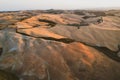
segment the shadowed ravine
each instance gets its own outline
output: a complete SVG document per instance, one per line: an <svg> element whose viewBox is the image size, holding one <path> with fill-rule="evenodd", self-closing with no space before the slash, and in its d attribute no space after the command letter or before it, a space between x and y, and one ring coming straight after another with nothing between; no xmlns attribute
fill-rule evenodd
<svg viewBox="0 0 120 80"><path fill-rule="evenodd" d="M103 53L110 58L118 62L120 62L120 57L118 57L117 53L120 51L113 51L105 47L101 47L93 46L92 47Z"/></svg>

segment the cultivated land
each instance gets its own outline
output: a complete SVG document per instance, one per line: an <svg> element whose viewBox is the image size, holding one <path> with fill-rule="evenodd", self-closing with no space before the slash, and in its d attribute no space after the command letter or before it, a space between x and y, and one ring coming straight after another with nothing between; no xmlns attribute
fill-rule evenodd
<svg viewBox="0 0 120 80"><path fill-rule="evenodd" d="M38 10L31 11L18 11L14 12L10 11L6 12L0 12L0 80L120 80L120 10L98 11L73 10L44 10L46 11Z"/></svg>

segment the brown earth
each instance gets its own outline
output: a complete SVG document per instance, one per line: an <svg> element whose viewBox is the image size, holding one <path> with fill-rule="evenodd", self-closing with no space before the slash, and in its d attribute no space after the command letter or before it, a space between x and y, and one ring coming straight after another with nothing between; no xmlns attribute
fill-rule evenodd
<svg viewBox="0 0 120 80"><path fill-rule="evenodd" d="M102 12L96 11L59 11L49 10L47 11L31 11L9 12L1 12L0 15L0 71L0 79L4 80L13 80L13 78L16 80L119 80L120 78L120 36L120 20L118 15L120 11L106 11ZM115 13L117 15L111 15Z"/></svg>

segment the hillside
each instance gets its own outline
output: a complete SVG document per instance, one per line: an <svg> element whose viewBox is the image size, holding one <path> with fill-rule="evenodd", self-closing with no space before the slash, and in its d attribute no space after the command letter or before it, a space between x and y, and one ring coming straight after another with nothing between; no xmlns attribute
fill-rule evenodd
<svg viewBox="0 0 120 80"><path fill-rule="evenodd" d="M51 10L41 11L28 11L6 12L1 12L0 15L0 79L4 80L14 80L12 79L19 80L119 80L120 78L120 36L120 11L81 11L77 10L73 11L69 11L56 10L58 11Z"/></svg>

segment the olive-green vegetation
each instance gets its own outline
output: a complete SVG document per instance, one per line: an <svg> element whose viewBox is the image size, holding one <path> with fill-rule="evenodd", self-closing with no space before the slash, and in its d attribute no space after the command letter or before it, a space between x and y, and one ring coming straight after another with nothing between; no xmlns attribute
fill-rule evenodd
<svg viewBox="0 0 120 80"><path fill-rule="evenodd" d="M0 80L19 80L19 79L15 74L2 70L0 70Z"/></svg>

